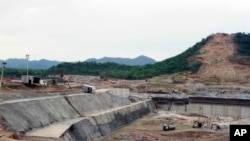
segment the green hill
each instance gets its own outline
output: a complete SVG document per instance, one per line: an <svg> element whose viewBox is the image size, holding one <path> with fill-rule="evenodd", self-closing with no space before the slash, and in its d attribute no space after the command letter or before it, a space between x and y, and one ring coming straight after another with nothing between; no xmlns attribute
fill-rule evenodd
<svg viewBox="0 0 250 141"><path fill-rule="evenodd" d="M63 63L48 69L48 74L66 74L89 75L93 75L100 76L104 78L108 77L126 79L143 79L148 78L159 75L165 74L169 74L178 72L187 71L196 72L199 68L201 64L197 62L188 62L187 58L198 53L199 49L204 45L205 45L209 38L207 38L197 43L192 47L188 49L184 52L176 56L154 64L150 64L142 66L135 66L121 65L114 63L105 63L87 62L67 63Z"/></svg>
<svg viewBox="0 0 250 141"><path fill-rule="evenodd" d="M132 58L128 58L112 57L105 57L98 59L92 58L84 61L89 62L93 62L102 63L113 62L119 64L133 66L142 66L148 64L153 64L157 62L153 59L143 55L142 55L140 56L139 56L135 58L131 59Z"/></svg>
<svg viewBox="0 0 250 141"><path fill-rule="evenodd" d="M193 73L197 72L202 64L200 62L196 62L188 61L193 56L198 54L200 49L213 38L210 36L197 43L192 47L188 48L187 50L180 54L174 57L169 58L157 63L140 66L135 66L123 65L115 63L108 62L106 63L86 62L66 63L62 63L55 66L51 67L47 70L30 70L30 75L36 75L45 76L49 74L66 74L85 75L89 75L100 76L104 78L110 78L133 79L142 79L149 78L160 75L165 74L170 74L179 72L188 71ZM245 65L250 65L250 34L240 33L233 34L233 41L236 46L236 52L233 56L229 58L231 62L240 64ZM5 76L14 77L12 76L18 77L23 74L27 74L25 69L12 69L8 68L5 72Z"/></svg>
<svg viewBox="0 0 250 141"><path fill-rule="evenodd" d="M197 72L202 64L200 62L196 62L188 61L190 57L198 54L200 49L209 41L211 40L212 36L210 36L197 43L192 47L188 48L187 50L180 54L174 57L169 58L157 63L140 66L131 66L108 62L108 63L85 62L67 63L62 63L52 67L47 70L47 72L41 72L44 74L66 74L87 75L91 75L100 76L104 78L110 78L133 79L142 79L149 78L160 75L165 74L170 74L179 72L188 71L193 73ZM233 41L236 46L236 51L235 55L231 59L231 61L241 64L248 65L250 64L250 34L240 33L235 33Z"/></svg>

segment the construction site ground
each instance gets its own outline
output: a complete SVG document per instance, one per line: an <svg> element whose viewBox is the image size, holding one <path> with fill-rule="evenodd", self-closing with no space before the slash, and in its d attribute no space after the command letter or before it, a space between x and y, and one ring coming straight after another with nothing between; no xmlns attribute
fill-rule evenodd
<svg viewBox="0 0 250 141"><path fill-rule="evenodd" d="M173 111L163 115L161 110L156 112L135 121L130 124L116 130L110 134L98 140L109 141L117 140L128 141L128 140L135 141L150 141L154 140L163 141L167 140L182 141L225 141L229 141L229 131L228 124L229 122L240 123L250 123L250 119L233 119L229 117L210 117L207 115L201 115L186 113L176 113ZM158 93L171 94L173 91L179 93L184 93L188 95L204 94L213 95L223 94L224 95L234 95L238 97L242 94L249 95L250 91L249 83L243 84L236 82L228 82L228 84L217 84L220 82L214 81L205 81L197 79L195 76L183 74L175 74L171 75L167 75L151 78L146 84L145 80L96 80L90 81L86 84L96 86L97 89L110 88L127 88L134 93ZM67 84L63 86L52 86L50 85L46 87L41 86L37 87L28 87L22 84L16 83L5 84L0 91L1 100L11 100L44 96L50 96L71 93L76 93L83 92L82 85L84 82L75 83ZM21 134L5 131L0 126L0 140L9 141L16 140L25 140ZM202 119L209 122L206 127L198 128L193 128L194 121ZM215 126L211 128L211 124L214 123L225 123L227 128L225 129L216 130ZM163 131L163 124L170 124L176 127L176 130L170 131ZM33 138L30 140L35 140L39 141L44 139ZM46 139L50 141L54 139Z"/></svg>
<svg viewBox="0 0 250 141"><path fill-rule="evenodd" d="M165 111L156 111L156 113L152 113L142 118L135 121L134 122L115 131L99 140L106 141L112 141L116 140L125 141L131 140L132 141L151 141L155 140L160 141L214 141L229 141L229 129L221 129L219 130L215 128L211 125L206 125L201 128L193 128L195 120L203 119L204 120L210 120L210 122L225 122L229 120L234 120L230 118L227 118L209 117L204 115L190 114L184 114L172 112L171 114L167 115L168 111L164 117L160 114L167 112ZM175 126L176 129L171 131L164 131L162 126L166 123L172 125L170 126ZM211 127L212 126L212 130Z"/></svg>

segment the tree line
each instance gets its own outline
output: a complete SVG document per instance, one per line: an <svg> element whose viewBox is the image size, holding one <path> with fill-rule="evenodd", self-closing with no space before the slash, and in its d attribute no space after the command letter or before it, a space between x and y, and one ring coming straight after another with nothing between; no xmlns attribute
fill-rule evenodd
<svg viewBox="0 0 250 141"><path fill-rule="evenodd" d="M198 71L201 65L201 62L194 62L188 61L188 58L199 53L199 50L210 40L211 36L210 36L197 43L192 47L188 48L187 50L182 53L178 55L154 64L150 64L142 66L131 66L118 64L110 62L106 63L86 62L77 62L71 63L67 62L59 64L50 68L47 70L29 70L29 74L37 76L46 77L50 74L60 74L64 75L64 74L87 75L99 76L102 78L111 78L130 79L128 80L137 79L142 79L149 78L160 75L165 74L170 74L179 72L188 71L194 73ZM240 33L236 33L234 37L234 43L238 46L237 51L237 55L250 56L250 34ZM5 72L5 76L15 77L19 77L26 74L26 69L11 69L7 68Z"/></svg>
<svg viewBox="0 0 250 141"><path fill-rule="evenodd" d="M237 53L236 55L244 56L248 56L249 58L250 54L250 34L242 33L236 33L234 37L234 42L237 46Z"/></svg>
<svg viewBox="0 0 250 141"><path fill-rule="evenodd" d="M106 63L86 62L64 63L52 67L47 70L48 75L49 74L65 74L88 75L92 75L99 76L102 78L111 78L130 79L128 80L137 79L143 79L164 74L170 74L178 72L189 71L194 73L198 71L202 63L198 62L191 62L187 60L190 57L198 53L201 47L205 45L209 39L210 38L206 38L197 43L192 47L191 47L184 52L176 56L154 64L150 64L142 66L134 66L122 65L110 62Z"/></svg>

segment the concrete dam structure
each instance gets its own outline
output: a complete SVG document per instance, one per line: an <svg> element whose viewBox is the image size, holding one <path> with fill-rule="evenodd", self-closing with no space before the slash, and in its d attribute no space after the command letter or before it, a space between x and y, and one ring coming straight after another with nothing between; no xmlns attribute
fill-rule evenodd
<svg viewBox="0 0 250 141"><path fill-rule="evenodd" d="M118 128L135 120L149 113L155 109L155 107L152 100L136 101L131 102L127 97L116 96L119 94L127 96L128 90L121 89L121 90L116 89L115 91L110 90L99 94L87 94L83 93L79 94L59 95L47 97L42 97L18 100L11 100L3 102L0 106L0 110L1 126L8 130L24 134L29 138L35 137L44 138L60 139L61 140L69 141L82 140L80 141L95 139L106 135ZM117 93L115 95L111 93Z"/></svg>
<svg viewBox="0 0 250 141"><path fill-rule="evenodd" d="M246 98L231 98L211 97L202 97L198 96L186 97L178 98L180 97L173 97L169 96L167 97L154 97L153 100L158 108L162 108L162 109L180 112L195 113L205 115L215 116L230 117L239 119L240 118L250 118L250 110L249 105L250 107L250 99Z"/></svg>

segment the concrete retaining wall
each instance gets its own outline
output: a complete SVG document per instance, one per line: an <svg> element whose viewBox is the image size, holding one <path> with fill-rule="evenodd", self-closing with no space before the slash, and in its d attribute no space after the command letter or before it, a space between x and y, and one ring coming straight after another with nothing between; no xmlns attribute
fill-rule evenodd
<svg viewBox="0 0 250 141"><path fill-rule="evenodd" d="M130 89L124 89L118 88L116 89L112 89L108 91L108 93L118 96L123 97L127 97L131 95L130 91L128 90Z"/></svg>
<svg viewBox="0 0 250 141"><path fill-rule="evenodd" d="M100 132L103 135L105 135L111 132L115 129L133 121L136 119L140 118L145 115L151 112L154 108L153 104L149 101L144 101L142 102L134 103L130 105L120 108L112 110L112 111L101 114L93 117L96 121L97 125L98 124Z"/></svg>
<svg viewBox="0 0 250 141"><path fill-rule="evenodd" d="M62 139L72 141L78 140L85 141L97 138L103 136L104 136L110 133L114 130L137 119L151 112L155 109L153 102L150 100L146 100L148 101L144 101L125 106L118 108L113 109L99 114L93 115L93 116L89 118L74 124L61 136Z"/></svg>
<svg viewBox="0 0 250 141"><path fill-rule="evenodd" d="M119 107L131 104L131 103L127 98L123 97L121 97L105 93L101 94L84 94L68 96L66 97L69 102L78 112L81 116L89 116L94 113L96 113L113 108Z"/></svg>
<svg viewBox="0 0 250 141"><path fill-rule="evenodd" d="M98 127L95 122L92 118L87 118L89 119L85 119L72 125L71 126L60 138L67 141L87 141L92 140L96 138L101 137L101 135L99 131Z"/></svg>
<svg viewBox="0 0 250 141"><path fill-rule="evenodd" d="M68 103L63 97L57 97L55 98L49 98L36 100L24 101L17 102L11 103L5 103L0 105L0 117L2 122L1 123L7 130L16 131L26 131L30 130L34 128L40 128L48 125L55 122L61 121L67 119L76 118L80 116Z"/></svg>
<svg viewBox="0 0 250 141"><path fill-rule="evenodd" d="M191 103L188 105L173 105L171 108L171 110L182 112L197 113L206 115L219 116L227 117L240 118L250 118L250 110L249 106L236 105L232 105L214 104L205 104L195 103ZM169 105L167 104L158 104L159 107L164 109L167 110L168 110Z"/></svg>
<svg viewBox="0 0 250 141"><path fill-rule="evenodd" d="M115 96L107 93L105 94L96 94L98 95L90 94L81 94L65 96L60 96L44 98L39 98L28 100L22 100L14 102L4 103L0 105L0 117L2 121L3 126L8 130L15 131L27 131L36 128L40 128L48 125L52 123L81 116L88 116L94 113L97 113L108 109L113 108L129 105L131 102L127 98L123 97Z"/></svg>
<svg viewBox="0 0 250 141"><path fill-rule="evenodd" d="M30 132L34 131L41 134L41 138L43 133L38 131L50 131L50 125L53 129L57 127L59 128L65 125L65 130L60 131L59 136L64 140L88 140L102 136L107 134L111 132L115 129L133 121L151 112L155 107L151 100L142 101L131 103L129 99L125 97L121 97L110 93L110 92L99 94L79 94L41 98L27 99L23 100L11 101L6 101L0 105L0 124L6 129L11 131L20 132L26 132L28 136ZM73 123L68 125L67 121L78 118L80 117L85 117ZM51 126L56 124L60 125L62 126ZM128 93L124 89L123 92ZM116 90L118 93L120 92Z"/></svg>
<svg viewBox="0 0 250 141"><path fill-rule="evenodd" d="M250 118L250 108L247 106L231 105L227 105L209 104L192 104L188 106L187 110L188 112L191 111L195 113L199 113L207 115L221 116L225 117L242 118Z"/></svg>

